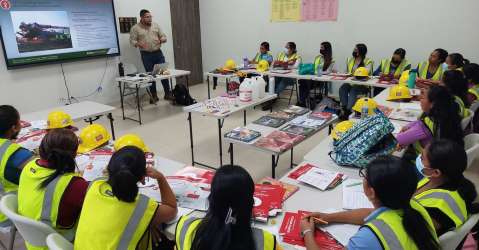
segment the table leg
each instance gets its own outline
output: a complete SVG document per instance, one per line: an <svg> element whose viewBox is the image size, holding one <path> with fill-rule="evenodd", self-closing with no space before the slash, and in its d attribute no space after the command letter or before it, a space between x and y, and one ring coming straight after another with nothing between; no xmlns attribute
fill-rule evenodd
<svg viewBox="0 0 479 250"><path fill-rule="evenodd" d="M188 91L189 89L189 76L187 75L185 75L186 80L186 84Z"/></svg>
<svg viewBox="0 0 479 250"><path fill-rule="evenodd" d="M279 154L278 156L274 155L272 155L272 178L275 178L275 170L278 164L279 158Z"/></svg>
<svg viewBox="0 0 479 250"><path fill-rule="evenodd" d="M295 148L291 148L290 153L291 151L290 160L290 168L292 169L294 166L293 159L294 161L293 157L294 159L294 153L293 149Z"/></svg>
<svg viewBox="0 0 479 250"><path fill-rule="evenodd" d="M295 91L296 89L296 96L298 102L299 99L299 81L300 80L296 79L295 88L296 86Z"/></svg>
<svg viewBox="0 0 479 250"><path fill-rule="evenodd" d="M230 165L234 165L234 154L233 143L230 143L229 153L230 155Z"/></svg>
<svg viewBox="0 0 479 250"><path fill-rule="evenodd" d="M244 126L246 126L247 119L246 118L246 110L243 110L243 116L244 120L243 118L244 122Z"/></svg>
<svg viewBox="0 0 479 250"><path fill-rule="evenodd" d="M139 86L140 85L136 84L136 93L137 105L138 111L139 121L140 125L142 125L141 112L140 99L139 90Z"/></svg>
<svg viewBox="0 0 479 250"><path fill-rule="evenodd" d="M114 123L114 119L112 115L112 113L109 113L107 116L110 121L110 123L112 135L113 140L117 139L116 138L115 136Z"/></svg>
<svg viewBox="0 0 479 250"><path fill-rule="evenodd" d="M218 131L219 145L219 149L220 163L220 167L223 166L222 155L223 155L222 140L222 132L221 132L224 120L220 119L218 119Z"/></svg>
<svg viewBox="0 0 479 250"><path fill-rule="evenodd" d="M122 117L124 121L125 119L125 115L124 102L124 98L121 84L121 80L120 82L119 80L118 85L120 93L121 106L122 112Z"/></svg>
<svg viewBox="0 0 479 250"><path fill-rule="evenodd" d="M208 75L207 77L207 87L208 99L212 98L211 97L210 92L210 79Z"/></svg>
<svg viewBox="0 0 479 250"><path fill-rule="evenodd" d="M194 149L193 136L192 123L192 119L191 112L189 112L188 115L189 130L190 136L190 146L191 150L192 166L196 165L195 164L194 155Z"/></svg>
<svg viewBox="0 0 479 250"><path fill-rule="evenodd" d="M228 93L228 89L229 79L227 76L226 81L226 85L225 83L226 87L224 88L226 88L226 92L224 93Z"/></svg>

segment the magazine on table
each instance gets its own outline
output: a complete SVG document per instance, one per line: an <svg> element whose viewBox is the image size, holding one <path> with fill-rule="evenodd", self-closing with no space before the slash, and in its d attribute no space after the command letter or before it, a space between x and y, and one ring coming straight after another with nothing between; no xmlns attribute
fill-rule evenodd
<svg viewBox="0 0 479 250"><path fill-rule="evenodd" d="M305 138L304 136L300 135L293 134L282 131L280 131L276 130L267 135L265 138L271 139L275 139L275 140L291 144L295 144L304 140Z"/></svg>
<svg viewBox="0 0 479 250"><path fill-rule="evenodd" d="M272 117L268 116L264 116L252 122L255 124L256 124L269 127L277 128L281 126L287 122L287 120L282 118Z"/></svg>
<svg viewBox="0 0 479 250"><path fill-rule="evenodd" d="M422 112L421 110L409 109L404 109L398 108L391 112L390 116L389 114L389 119L396 120L411 122L418 120L419 117L421 116Z"/></svg>
<svg viewBox="0 0 479 250"><path fill-rule="evenodd" d="M274 217L278 213L282 211L283 199L284 195L286 191L283 187L278 185L260 184L255 184L255 191L253 197L254 199L253 216L257 221L266 222L269 217Z"/></svg>
<svg viewBox="0 0 479 250"><path fill-rule="evenodd" d="M225 134L225 137L228 138L244 142L248 143L261 136L261 133L257 131L252 130L247 128L241 127L239 127Z"/></svg>
<svg viewBox="0 0 479 250"><path fill-rule="evenodd" d="M322 169L311 164L307 163L299 167L288 175L289 178L294 179L317 188L323 191L334 188L337 186L347 178L343 173Z"/></svg>
<svg viewBox="0 0 479 250"><path fill-rule="evenodd" d="M283 187L285 190L285 192L283 196L283 202L290 197L299 190L299 186L287 183L274 179L270 177L265 177L258 182L259 184L270 185L277 185Z"/></svg>
<svg viewBox="0 0 479 250"><path fill-rule="evenodd" d="M86 181L93 181L98 178L107 176L107 172L106 169L110 160L112 156L112 152L105 150L97 150L91 152L87 154L78 155L76 158L76 162L81 175Z"/></svg>
<svg viewBox="0 0 479 250"><path fill-rule="evenodd" d="M292 119L297 116L295 114L289 113L282 111L278 111L268 114L267 116L271 117L284 119L288 121Z"/></svg>
<svg viewBox="0 0 479 250"><path fill-rule="evenodd" d="M314 128L297 125L293 124L290 124L280 130L289 133L300 135L307 137L309 135L315 132L315 130Z"/></svg>
<svg viewBox="0 0 479 250"><path fill-rule="evenodd" d="M327 121L331 119L333 115L331 114L333 113L327 112L313 112L308 116L309 118L325 120Z"/></svg>
<svg viewBox="0 0 479 250"><path fill-rule="evenodd" d="M309 112L310 110L306 108L305 108L298 106L292 105L287 108L282 110L283 111L287 113L289 113L297 115L303 115Z"/></svg>
<svg viewBox="0 0 479 250"><path fill-rule="evenodd" d="M273 138L262 137L254 143L255 146L276 152L282 152L291 148L292 148L293 144L278 140Z"/></svg>
<svg viewBox="0 0 479 250"><path fill-rule="evenodd" d="M320 127L324 124L325 124L326 120L321 119L311 118L303 116L299 117L298 117L291 121L290 125L291 124L304 127L312 128L316 129Z"/></svg>

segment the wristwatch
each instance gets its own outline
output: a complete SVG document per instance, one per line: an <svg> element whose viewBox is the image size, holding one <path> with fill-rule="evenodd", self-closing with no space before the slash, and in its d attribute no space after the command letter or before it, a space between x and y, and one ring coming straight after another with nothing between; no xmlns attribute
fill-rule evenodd
<svg viewBox="0 0 479 250"><path fill-rule="evenodd" d="M308 232L312 232L312 230L311 229L307 229L303 231L300 233L301 238L304 238Z"/></svg>

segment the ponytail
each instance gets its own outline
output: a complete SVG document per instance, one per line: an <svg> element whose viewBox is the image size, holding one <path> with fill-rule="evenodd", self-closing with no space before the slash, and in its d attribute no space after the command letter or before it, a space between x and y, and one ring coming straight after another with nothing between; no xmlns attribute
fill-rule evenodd
<svg viewBox="0 0 479 250"><path fill-rule="evenodd" d="M49 165L55 167L55 172L47 177L46 179L42 181L40 187L43 188L47 187L53 180L62 175L66 173L71 173L75 172L76 165L75 160L71 154L71 152L67 152L63 150L59 149L52 149L46 160L48 161Z"/></svg>
<svg viewBox="0 0 479 250"><path fill-rule="evenodd" d="M137 181L134 175L125 167L121 167L119 171L114 173L112 177L111 175L108 182L111 185L114 196L120 200L126 202L134 202L138 194L138 190Z"/></svg>
<svg viewBox="0 0 479 250"><path fill-rule="evenodd" d="M418 249L425 250L432 250L439 249L439 246L433 234L433 229L428 224L422 215L416 210L412 208L410 204L407 204L405 208L403 209L404 213L402 222L405 229L408 234L414 241Z"/></svg>

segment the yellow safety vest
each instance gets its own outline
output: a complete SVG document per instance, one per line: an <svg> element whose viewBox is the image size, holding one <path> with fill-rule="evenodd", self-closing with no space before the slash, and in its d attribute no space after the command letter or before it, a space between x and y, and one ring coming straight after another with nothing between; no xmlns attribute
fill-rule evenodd
<svg viewBox="0 0 479 250"><path fill-rule="evenodd" d="M475 96L476 100L479 100L479 84L475 85L472 87L468 89L468 93L469 93Z"/></svg>
<svg viewBox="0 0 479 250"><path fill-rule="evenodd" d="M419 67L418 65L419 71L419 77L424 79L428 79L427 77L429 66L429 62L427 61L425 62L419 63ZM430 80L434 80L439 81L437 80L442 80L443 75L444 71L442 65L439 65L439 66L433 76Z"/></svg>
<svg viewBox="0 0 479 250"><path fill-rule="evenodd" d="M254 62L258 63L261 59L262 54L260 53L258 53L255 55ZM269 55L271 55L271 53L269 52L266 53Z"/></svg>
<svg viewBox="0 0 479 250"><path fill-rule="evenodd" d="M354 74L354 70L356 70L356 68L354 68L355 64L355 58L348 58L347 61L347 69L349 74ZM364 67L366 67L372 66L369 68L373 69L374 68L374 64L372 60L369 58L365 58L364 61ZM370 71L369 74L372 75L372 70L367 69Z"/></svg>
<svg viewBox="0 0 479 250"><path fill-rule="evenodd" d="M405 59L403 59L399 66L396 69L393 76L397 78L400 77L404 70L407 66L410 66L409 62ZM387 75L390 74L390 70L391 60L389 59L385 59L381 61L381 67L380 65L381 71L382 73Z"/></svg>
<svg viewBox="0 0 479 250"><path fill-rule="evenodd" d="M465 118L469 116L470 115L469 111L465 106L464 102L463 101L460 97L456 96L454 96L455 102L458 104L459 108L459 116L460 114L461 118Z"/></svg>
<svg viewBox="0 0 479 250"><path fill-rule="evenodd" d="M371 229L377 237L385 250L390 250L403 249L414 250L418 249L412 238L407 233L402 223L403 210L388 210L383 212L373 220L364 225ZM420 213L428 225L433 236L437 239L436 234L432 220L425 209L417 201L411 200L411 207Z"/></svg>
<svg viewBox="0 0 479 250"><path fill-rule="evenodd" d="M21 145L16 144L9 140L0 138L0 192L2 195L7 193L16 192L19 186L9 181L4 178L6 165L9 159L17 150L21 148ZM2 213L0 213L0 225L6 225L11 223L6 216Z"/></svg>
<svg viewBox="0 0 479 250"><path fill-rule="evenodd" d="M430 189L415 196L415 199L423 206L427 208L436 208L438 209L454 222L456 229L463 225L468 218L467 206L464 200L457 191L451 191L443 189ZM425 185L429 182L429 178L423 178L418 184L418 189Z"/></svg>
<svg viewBox="0 0 479 250"><path fill-rule="evenodd" d="M192 246L193 241L195 237L196 231L202 219L197 218L189 216L182 216L178 222L175 233L176 250L190 250ZM266 231L256 228L252 228L254 242L255 240L256 250L276 250L276 239L274 235Z"/></svg>
<svg viewBox="0 0 479 250"><path fill-rule="evenodd" d="M61 199L72 178L78 175L73 173L60 176L52 181L44 188L40 188L41 182L56 171L54 170L39 166L36 162L39 159L34 159L27 164L22 171L20 178L18 192L18 212L19 214L32 219L43 222L53 228L69 240L72 241L75 234L75 224L70 226L71 227L64 228L57 225L57 220ZM42 247L34 246L26 242L27 249L49 249L46 247Z"/></svg>
<svg viewBox="0 0 479 250"><path fill-rule="evenodd" d="M283 62L287 62L291 60L299 60L300 63L301 61L302 60L300 56L296 53L293 54L288 57L284 52L281 52L278 56L277 60Z"/></svg>
<svg viewBox="0 0 479 250"><path fill-rule="evenodd" d="M324 70L321 68L322 69L318 68L324 63L324 59L322 55L319 55L315 58L314 63L315 75L317 75L319 70ZM331 65L335 63L335 61L333 60L331 60Z"/></svg>
<svg viewBox="0 0 479 250"><path fill-rule="evenodd" d="M435 136L434 132L435 128L435 124L434 123L430 118L426 116L422 121L430 131L433 136ZM421 145L420 141L416 141L413 145L413 146L415 150L418 155L422 153L423 149L422 145Z"/></svg>
<svg viewBox="0 0 479 250"><path fill-rule="evenodd" d="M146 233L150 233L148 229L158 207L158 203L142 194L139 194L134 202L129 203L118 200L113 194L112 187L108 184L106 180L98 180L91 183L88 191L86 195L79 221L74 245L74 249L100 249L104 250L123 249L127 250L142 249L152 249L151 236L145 236ZM145 238L149 242L142 242Z"/></svg>

